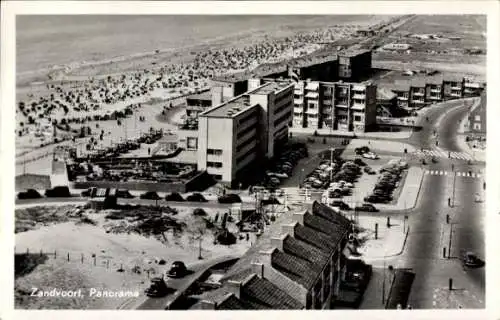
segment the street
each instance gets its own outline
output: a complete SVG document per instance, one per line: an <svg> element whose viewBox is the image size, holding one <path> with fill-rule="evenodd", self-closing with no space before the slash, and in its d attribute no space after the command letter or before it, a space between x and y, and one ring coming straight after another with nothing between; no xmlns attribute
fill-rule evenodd
<svg viewBox="0 0 500 320"><path fill-rule="evenodd" d="M473 269L463 267L460 258L465 251L471 251L477 254L479 258L485 259L484 202L475 202L475 194L479 193L481 199L484 199L483 177L454 175L458 172L484 173L484 165L479 164L469 165L464 161L458 161L440 157L439 163L426 165L428 171L440 172L436 175L425 175L416 207L408 213L411 228L404 253L398 257L387 259L386 263L401 268L410 268L416 275L409 298L409 305L413 308L423 309L438 308L485 308L485 267ZM423 148L434 148L431 144L434 129L438 133L441 148L446 151L459 151L456 142L456 134L459 120L466 115L467 106L451 109L445 116L440 116L444 109L430 110L426 115L430 121L423 120L423 129L411 135L410 142ZM453 291L448 289L450 277L453 282ZM453 103L454 107L460 105L458 101ZM449 197L452 207L448 206ZM449 224L445 219L449 215ZM450 259L448 256L451 244Z"/></svg>

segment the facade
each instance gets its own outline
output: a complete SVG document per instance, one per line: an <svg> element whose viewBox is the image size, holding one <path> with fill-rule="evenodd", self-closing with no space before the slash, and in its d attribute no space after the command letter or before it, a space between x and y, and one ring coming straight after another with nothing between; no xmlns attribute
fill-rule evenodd
<svg viewBox="0 0 500 320"><path fill-rule="evenodd" d="M197 118L198 114L202 112L208 108L212 106L212 98L211 91L207 89L207 91L196 94L191 95L186 98L186 113L187 117L192 118Z"/></svg>
<svg viewBox="0 0 500 320"><path fill-rule="evenodd" d="M217 180L232 185L242 178L247 170L264 159L273 157L276 148L288 139L288 127L292 120L293 96L293 85L289 82L269 82L255 88L244 94L236 97L201 113L198 119L198 170L205 170Z"/></svg>
<svg viewBox="0 0 500 320"><path fill-rule="evenodd" d="M314 129L329 128L333 130L364 132L372 128L376 123L376 115L377 91L376 86L369 84L334 82L300 81L295 84L294 95L294 105L293 126L303 128L310 128Z"/></svg>
<svg viewBox="0 0 500 320"><path fill-rule="evenodd" d="M220 104L246 92L248 88L248 78L241 78L237 75L233 75L232 77L230 76L222 78L214 79L211 82L211 105L215 106Z"/></svg>
<svg viewBox="0 0 500 320"><path fill-rule="evenodd" d="M338 53L338 78L343 80L350 81L360 81L364 77L371 73L372 63L372 54L371 50L357 49L349 49Z"/></svg>
<svg viewBox="0 0 500 320"><path fill-rule="evenodd" d="M382 87L389 89L397 95L397 105L402 108L409 109L418 109L428 104L432 104L451 99L455 99L474 96L479 96L484 90L485 84L478 82L467 81L463 78L450 76L445 78L441 75L436 76L431 76L424 79L413 79L397 81L390 84L381 84Z"/></svg>
<svg viewBox="0 0 500 320"><path fill-rule="evenodd" d="M486 114L486 94L484 91L481 95L481 99L476 107L472 109L468 116L469 128L469 132L480 135L486 135L486 125L487 121Z"/></svg>
<svg viewBox="0 0 500 320"><path fill-rule="evenodd" d="M397 95L389 89L381 87L377 87L377 115L382 116L388 117L392 116L397 108Z"/></svg>
<svg viewBox="0 0 500 320"><path fill-rule="evenodd" d="M235 309L330 309L336 300L340 284L345 279L347 272L346 267L348 259L346 255L348 237L352 227L349 220L325 205L314 201L311 210L283 214L276 223L273 223L259 239L235 265L229 269L222 281L222 287L203 296L197 308L222 310Z"/></svg>

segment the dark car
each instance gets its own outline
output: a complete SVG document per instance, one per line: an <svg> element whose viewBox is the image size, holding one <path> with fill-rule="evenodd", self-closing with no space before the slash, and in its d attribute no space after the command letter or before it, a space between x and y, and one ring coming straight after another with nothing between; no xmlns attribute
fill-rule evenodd
<svg viewBox="0 0 500 320"><path fill-rule="evenodd" d="M145 290L145 294L149 297L163 297L167 295L168 291L167 285L166 284L163 278L156 277L151 279L151 283L149 287Z"/></svg>
<svg viewBox="0 0 500 320"><path fill-rule="evenodd" d="M27 190L18 194L18 198L19 200L26 199L35 199L40 198L42 197L38 191L34 189L29 189Z"/></svg>
<svg viewBox="0 0 500 320"><path fill-rule="evenodd" d="M227 204L236 203L241 203L242 201L238 194L227 194L219 197L218 198L218 202L221 203Z"/></svg>
<svg viewBox="0 0 500 320"><path fill-rule="evenodd" d="M185 201L183 197L178 193L177 192L173 192L173 193L167 195L165 198L166 201L178 202L182 202Z"/></svg>
<svg viewBox="0 0 500 320"><path fill-rule="evenodd" d="M350 210L350 209L349 205L344 202L339 200L334 200L336 201L332 201L331 206L336 207L337 207L341 210Z"/></svg>
<svg viewBox="0 0 500 320"><path fill-rule="evenodd" d="M153 191L149 191L140 195L140 199L154 200L158 200L161 199L159 195L155 192Z"/></svg>
<svg viewBox="0 0 500 320"><path fill-rule="evenodd" d="M365 166L363 170L366 173L372 175L377 173L370 167L368 166Z"/></svg>
<svg viewBox="0 0 500 320"><path fill-rule="evenodd" d="M377 195L373 194L366 197L364 199L365 202L374 203L385 203L390 201L391 199L391 197L387 195Z"/></svg>
<svg viewBox="0 0 500 320"><path fill-rule="evenodd" d="M362 205L358 206L355 207L355 210L358 211L375 212L376 212L380 211L371 204L367 203L363 203Z"/></svg>
<svg viewBox="0 0 500 320"><path fill-rule="evenodd" d="M195 202L208 202L208 201L202 194L198 193L194 193L188 196L187 195L186 201Z"/></svg>
<svg viewBox="0 0 500 320"><path fill-rule="evenodd" d="M361 147L355 148L355 153L359 155L361 155L370 151L370 150L367 146L363 146Z"/></svg>
<svg viewBox="0 0 500 320"><path fill-rule="evenodd" d="M68 187L64 186L58 186L51 189L47 189L45 193L46 196L49 197L70 197L71 195Z"/></svg>
<svg viewBox="0 0 500 320"><path fill-rule="evenodd" d="M119 198L125 198L130 199L135 197L126 189L118 189L116 192L116 197Z"/></svg>
<svg viewBox="0 0 500 320"><path fill-rule="evenodd" d="M462 257L462 262L465 267L472 268L476 268L484 266L484 261L478 258L476 254L472 252L465 252Z"/></svg>
<svg viewBox="0 0 500 320"><path fill-rule="evenodd" d="M179 278L184 277L187 273L188 270L187 269L183 261L174 261L170 269L167 273L167 276L173 278Z"/></svg>

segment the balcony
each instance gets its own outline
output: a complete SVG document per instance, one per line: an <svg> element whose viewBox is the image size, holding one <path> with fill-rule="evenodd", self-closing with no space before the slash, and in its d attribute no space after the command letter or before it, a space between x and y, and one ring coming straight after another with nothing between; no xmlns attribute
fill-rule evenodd
<svg viewBox="0 0 500 320"><path fill-rule="evenodd" d="M443 90L439 87L440 88L431 88L431 90L429 91L437 93L442 91Z"/></svg>
<svg viewBox="0 0 500 320"><path fill-rule="evenodd" d="M414 93L413 91L413 96L424 96L425 94L424 92L420 91L415 91Z"/></svg>
<svg viewBox="0 0 500 320"><path fill-rule="evenodd" d="M363 100L367 97L366 96L365 94L361 94L357 93L353 95L353 99L356 99Z"/></svg>
<svg viewBox="0 0 500 320"><path fill-rule="evenodd" d="M331 106L332 105L332 101L330 100L324 100L322 101L323 105L327 106Z"/></svg>
<svg viewBox="0 0 500 320"><path fill-rule="evenodd" d="M408 101L408 97L406 96L399 96L396 98L400 101Z"/></svg>
<svg viewBox="0 0 500 320"><path fill-rule="evenodd" d="M303 105L304 103L303 99L294 99L294 105Z"/></svg>

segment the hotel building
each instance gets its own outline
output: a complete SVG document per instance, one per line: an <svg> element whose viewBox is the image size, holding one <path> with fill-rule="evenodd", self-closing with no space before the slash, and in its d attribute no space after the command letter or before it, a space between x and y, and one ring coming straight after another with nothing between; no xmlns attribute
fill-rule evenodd
<svg viewBox="0 0 500 320"><path fill-rule="evenodd" d="M292 121L293 99L293 84L289 82L269 82L262 85L256 81L251 83L250 91L226 101L199 114L198 133L198 170L205 170L217 180L232 185L242 178L250 168L266 158L272 158L277 147L288 139L288 127Z"/></svg>

